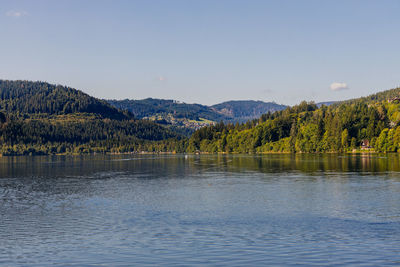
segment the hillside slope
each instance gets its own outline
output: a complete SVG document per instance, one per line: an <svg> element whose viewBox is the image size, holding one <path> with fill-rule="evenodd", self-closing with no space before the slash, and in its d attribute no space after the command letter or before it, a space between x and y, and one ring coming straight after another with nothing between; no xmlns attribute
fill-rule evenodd
<svg viewBox="0 0 400 267"><path fill-rule="evenodd" d="M231 101L211 106L196 104L190 104L178 102L174 100L168 100L148 98L141 100L107 100L108 103L120 109L129 111L139 118L145 118L170 124L195 129L207 125L221 121L230 122L243 122L247 120L256 118L265 113L278 111L288 107L270 102L268 103L260 101Z"/></svg>
<svg viewBox="0 0 400 267"><path fill-rule="evenodd" d="M172 100L156 99L150 98L140 100L131 100L127 99L123 100L108 100L106 101L115 107L120 109L129 111L139 118L146 118L157 115L165 114L173 114L177 118L185 118L194 120L200 118L206 118L210 120L217 121L222 120L226 117L224 115L214 111L213 109L207 106L199 104L190 104L179 102Z"/></svg>
<svg viewBox="0 0 400 267"><path fill-rule="evenodd" d="M18 81L0 81L0 155L38 154L108 152L166 151L183 150L179 147L182 136L160 125L150 121L137 119L129 112L120 110L103 101L90 96L78 90L63 86L50 84L42 82Z"/></svg>
<svg viewBox="0 0 400 267"><path fill-rule="evenodd" d="M59 85L54 85L44 82L18 81L0 80L0 110L9 114L45 114L54 115L80 113L96 114L103 118L118 119L130 119L134 117L127 112L123 112L103 101L90 96L78 90L72 88Z"/></svg>
<svg viewBox="0 0 400 267"><path fill-rule="evenodd" d="M361 151L394 152L400 151L400 87L361 98L335 103L329 106L324 105L318 108L317 104L304 102L296 106L270 114L262 115L259 119L251 121L241 125L227 124L219 124L203 128L195 132L191 137L189 141L188 151L251 153L276 152L338 152Z"/></svg>
<svg viewBox="0 0 400 267"><path fill-rule="evenodd" d="M238 121L243 122L247 120L257 118L266 113L271 112L279 111L287 108L287 106L274 103L275 102L268 102L248 100L240 100L238 101L229 101L218 104L212 106L213 109L223 114L229 118L233 121Z"/></svg>
<svg viewBox="0 0 400 267"><path fill-rule="evenodd" d="M400 98L400 88L394 88L392 89L391 89L380 92L363 97L353 99L337 102L335 103L338 104L350 104L364 102L375 103L385 101L391 101Z"/></svg>

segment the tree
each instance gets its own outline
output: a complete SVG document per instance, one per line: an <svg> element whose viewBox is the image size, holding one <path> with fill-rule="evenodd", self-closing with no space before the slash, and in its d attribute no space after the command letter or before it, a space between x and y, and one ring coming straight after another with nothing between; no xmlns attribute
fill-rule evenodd
<svg viewBox="0 0 400 267"><path fill-rule="evenodd" d="M341 138L341 144L343 149L347 149L348 147L348 142L349 136L348 131L349 130L345 129L342 131Z"/></svg>

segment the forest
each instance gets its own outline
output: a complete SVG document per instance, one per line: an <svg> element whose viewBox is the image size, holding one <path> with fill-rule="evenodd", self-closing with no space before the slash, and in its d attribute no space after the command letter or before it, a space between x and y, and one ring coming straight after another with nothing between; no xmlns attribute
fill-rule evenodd
<svg viewBox="0 0 400 267"><path fill-rule="evenodd" d="M118 153L147 151L151 152L176 151L183 152L184 141L181 135L162 126L147 120L136 119L133 114L128 111L122 111L110 105L106 102L95 98L75 89L58 85L53 85L43 82L17 81L10 81L0 80L0 154L5 155L75 154L88 153Z"/></svg>
<svg viewBox="0 0 400 267"><path fill-rule="evenodd" d="M273 112L284 109L288 106L277 104L273 102L254 101L250 100L234 101L229 101L209 106L198 104L190 104L172 100L148 98L141 100L131 100L127 99L123 100L107 100L108 103L117 108L123 110L127 110L134 114L138 118L148 118L154 116L165 118L170 122L181 119L194 120L198 120L202 118L215 122L223 121L226 122L244 122L250 119L258 118L261 115L268 112ZM172 117L172 120L167 118Z"/></svg>
<svg viewBox="0 0 400 267"><path fill-rule="evenodd" d="M17 118L25 118L29 115L38 114L44 114L49 115L81 113L94 114L100 115L103 118L115 119L120 120L134 118L133 114L127 111L122 111L110 105L104 101L97 99L86 94L79 90L59 85L54 85L44 82L18 81L0 80L0 110L4 113Z"/></svg>
<svg viewBox="0 0 400 267"><path fill-rule="evenodd" d="M75 89L59 85L52 85L44 82L14 81L0 80L0 155L16 155L106 153L174 152L179 153L304 153L339 152L400 152L400 88L392 89L369 96L325 105L318 105L312 102L303 102L298 105L281 110L264 114L258 118L242 123L221 122L198 129L189 137L182 136L182 131L147 120L136 118L133 111L119 109L102 100L97 99Z"/></svg>
<svg viewBox="0 0 400 267"><path fill-rule="evenodd" d="M193 134L188 143L187 151L198 152L254 153L283 152L311 153L318 152L356 152L361 151L394 152L400 151L400 108L399 97L400 89L396 88L367 97L336 103L329 106L323 105L319 108L314 102L303 102L298 105L276 112L262 115L259 119L240 124L228 124L220 123L216 125L202 128Z"/></svg>

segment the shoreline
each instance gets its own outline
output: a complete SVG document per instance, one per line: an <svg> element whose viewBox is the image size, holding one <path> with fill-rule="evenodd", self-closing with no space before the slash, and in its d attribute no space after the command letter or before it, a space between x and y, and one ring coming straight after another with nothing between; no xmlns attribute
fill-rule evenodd
<svg viewBox="0 0 400 267"><path fill-rule="evenodd" d="M37 154L0 154L0 158L3 157L8 157L31 156L71 156L94 155L161 155L198 155L261 155L292 154L294 155L299 154L305 155L306 154L314 155L319 154L348 154L352 155L361 154L396 154L400 153L400 152L380 152L372 150L367 151L363 150L358 150L356 151L352 151L342 152L338 151L322 152L273 152L275 151L267 152L244 153L236 152L175 152L177 151L167 152L163 151L159 152L150 152L146 151L136 152L110 152L100 153L96 152L90 153L66 153L44 154L39 153Z"/></svg>

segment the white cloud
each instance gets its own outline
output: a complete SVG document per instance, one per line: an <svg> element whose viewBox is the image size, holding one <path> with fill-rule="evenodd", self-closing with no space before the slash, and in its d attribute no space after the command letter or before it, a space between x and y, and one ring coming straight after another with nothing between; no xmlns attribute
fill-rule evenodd
<svg viewBox="0 0 400 267"><path fill-rule="evenodd" d="M347 84L343 82L335 82L331 84L330 87L331 90L335 91L348 90L349 88Z"/></svg>
<svg viewBox="0 0 400 267"><path fill-rule="evenodd" d="M27 13L26 11L19 11L11 10L7 12L6 11L6 16L10 17L19 18L28 14Z"/></svg>

